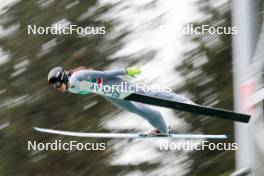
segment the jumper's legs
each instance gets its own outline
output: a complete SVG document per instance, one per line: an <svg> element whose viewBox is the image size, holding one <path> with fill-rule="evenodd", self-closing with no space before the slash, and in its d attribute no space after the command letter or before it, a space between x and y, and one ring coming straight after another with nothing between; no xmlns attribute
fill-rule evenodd
<svg viewBox="0 0 264 176"><path fill-rule="evenodd" d="M154 127L160 130L163 134L167 134L168 131L167 128L165 121L160 112L152 109L143 104L129 101L125 100L116 99L112 98L106 97L110 102L120 107L133 113L137 114L142 117L146 120Z"/></svg>

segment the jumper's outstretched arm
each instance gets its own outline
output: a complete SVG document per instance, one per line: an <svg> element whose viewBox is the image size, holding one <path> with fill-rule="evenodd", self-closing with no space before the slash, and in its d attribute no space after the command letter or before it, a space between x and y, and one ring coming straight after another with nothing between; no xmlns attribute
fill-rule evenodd
<svg viewBox="0 0 264 176"><path fill-rule="evenodd" d="M102 71L86 70L82 70L78 71L75 73L77 78L77 79L81 81L90 79L105 78L120 76L122 76L126 75L126 70L124 69L119 69L121 70L116 70Z"/></svg>
<svg viewBox="0 0 264 176"><path fill-rule="evenodd" d="M141 70L139 68L133 67L131 68L124 69L112 70L103 71L87 70L80 70L75 73L78 80L82 81L85 80L91 79L104 78L108 78L120 76L124 76L126 75L134 77L135 75L140 74Z"/></svg>

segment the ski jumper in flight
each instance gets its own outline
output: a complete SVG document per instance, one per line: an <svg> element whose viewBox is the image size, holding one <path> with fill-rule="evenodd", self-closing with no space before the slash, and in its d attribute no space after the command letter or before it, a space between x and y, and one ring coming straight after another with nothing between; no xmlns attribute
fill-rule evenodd
<svg viewBox="0 0 264 176"><path fill-rule="evenodd" d="M63 92L68 92L76 94L90 94L90 92L86 91L80 89L80 83L83 81L87 81L99 84L111 86L115 85L127 85L124 89L129 86L134 88L133 92L136 91L141 94L154 97L169 99L180 102L189 103L194 103L186 97L180 95L173 92L163 91L143 91L143 88L136 88L132 83L127 80L125 76L129 76L133 77L141 72L139 68L131 68L115 70L99 71L83 68L85 67L79 67L75 69L67 71L60 67L56 67L49 71L48 80L49 84L57 90ZM104 96L104 98L111 102L113 104L123 109L136 114L142 117L150 123L154 128L144 133L147 135L168 135L168 128L162 115L160 112L149 107L148 105L141 103L109 97Z"/></svg>

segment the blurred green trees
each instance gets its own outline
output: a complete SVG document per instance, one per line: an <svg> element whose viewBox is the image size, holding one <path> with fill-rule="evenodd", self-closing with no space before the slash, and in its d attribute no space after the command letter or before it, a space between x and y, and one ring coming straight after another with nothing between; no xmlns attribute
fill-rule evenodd
<svg viewBox="0 0 264 176"><path fill-rule="evenodd" d="M99 139L79 139L66 137L45 135L33 131L33 126L45 127L64 130L81 131L93 131L100 130L99 123L102 117L116 112L115 108L101 98L97 97L65 94L56 92L49 87L47 83L47 74L50 69L56 66L60 65L68 69L81 65L101 69L113 61L107 59L109 54L114 53L119 47L120 36L125 35L126 31L120 33L117 37L107 41L103 35L82 36L76 35L27 35L27 25L50 26L63 21L83 27L90 26L105 26L108 33L111 29L113 23L110 21L100 20L99 17L111 7L109 6L99 6L97 0L81 1L71 1L67 0L61 1L48 1L22 0L6 7L1 13L0 22L2 27L0 43L2 57L8 56L7 62L1 64L0 74L1 74L0 114L2 123L9 122L10 126L1 131L0 174L2 175L110 175L112 172L106 161L111 151L90 151L71 152L63 151L59 152L53 151L27 151L27 140L35 140L39 142L54 142L55 139L60 139L64 141L77 140L80 142L107 142ZM87 108L90 106L94 108Z"/></svg>

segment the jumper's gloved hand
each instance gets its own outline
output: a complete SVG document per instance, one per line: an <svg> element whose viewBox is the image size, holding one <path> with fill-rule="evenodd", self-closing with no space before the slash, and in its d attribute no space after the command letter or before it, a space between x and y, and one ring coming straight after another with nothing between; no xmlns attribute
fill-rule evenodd
<svg viewBox="0 0 264 176"><path fill-rule="evenodd" d="M126 71L126 75L131 76L129 77L134 77L142 72L141 71L138 67L129 67L131 68L127 68Z"/></svg>

